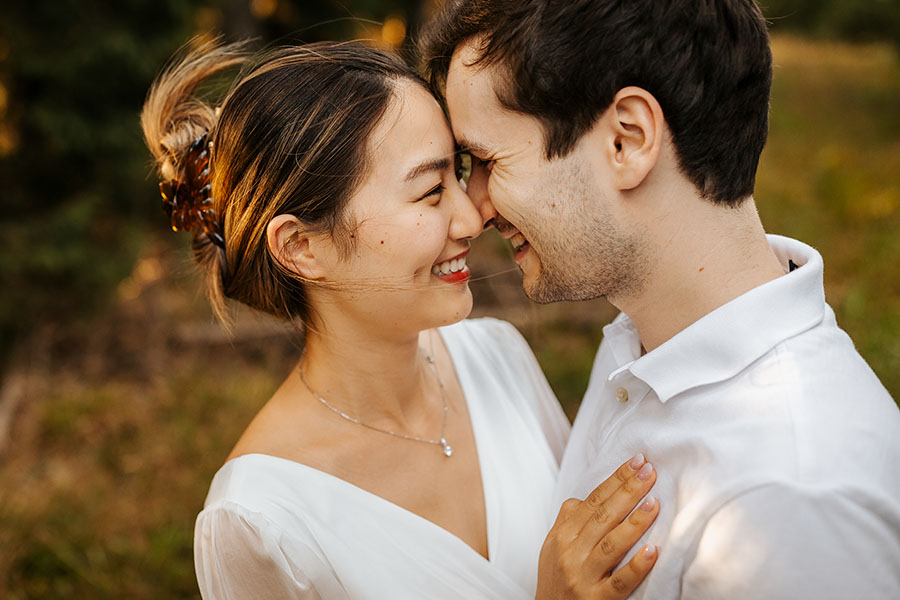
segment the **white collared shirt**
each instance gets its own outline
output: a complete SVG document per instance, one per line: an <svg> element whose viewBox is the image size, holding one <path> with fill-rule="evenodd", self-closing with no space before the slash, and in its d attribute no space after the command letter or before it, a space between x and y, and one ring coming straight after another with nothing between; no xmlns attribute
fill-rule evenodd
<svg viewBox="0 0 900 600"><path fill-rule="evenodd" d="M775 599L900 599L900 410L839 326L824 297L822 257L811 247L781 236L769 236L769 243L787 271L791 259L799 268L752 290L708 314L654 350L641 357L640 341L631 320L623 314L607 326L562 464L556 499L583 498L634 453L643 452L659 472L652 494L661 500L658 520L628 556L645 543L655 543L661 549L657 565L633 597L660 600L672 598Z"/></svg>

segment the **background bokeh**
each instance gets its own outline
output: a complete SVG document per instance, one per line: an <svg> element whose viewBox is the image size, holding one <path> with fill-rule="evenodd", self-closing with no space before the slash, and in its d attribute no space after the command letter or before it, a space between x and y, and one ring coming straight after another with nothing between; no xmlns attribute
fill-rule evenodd
<svg viewBox="0 0 900 600"><path fill-rule="evenodd" d="M228 337L212 320L191 265L186 236L168 231L136 118L150 81L162 64L191 36L222 32L229 38L257 37L260 45L326 39L368 39L405 50L434 4L429 0L128 0L98 2L34 0L0 5L0 460L0 598L195 598L191 549L192 525L212 475L241 431L297 360L296 343L288 331L269 320L238 309L234 334ZM825 255L827 296L840 321L895 399L900 393L900 0L767 0L762 7L771 21L776 67L770 140L762 158L756 196L766 229L811 242ZM514 322L525 332L569 416L574 416L603 327L616 313L605 301L537 307L526 300L505 244L490 233L480 238L471 259L478 314L498 315Z"/></svg>

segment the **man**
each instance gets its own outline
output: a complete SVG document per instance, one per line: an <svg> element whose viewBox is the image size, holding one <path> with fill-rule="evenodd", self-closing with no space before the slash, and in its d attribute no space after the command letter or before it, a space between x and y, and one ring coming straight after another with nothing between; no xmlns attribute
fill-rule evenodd
<svg viewBox="0 0 900 600"><path fill-rule="evenodd" d="M446 0L426 34L422 48L431 84L445 98L455 137L476 163L467 189L483 215L513 245L527 295L539 303L605 297L623 312L606 329L562 465L558 499L582 498L630 454L644 452L657 469L661 515L642 543L659 544L659 561L634 596L648 598L900 598L900 411L836 322L824 298L821 256L808 245L764 233L752 197L758 160L767 135L772 63L765 21L753 0Z"/></svg>

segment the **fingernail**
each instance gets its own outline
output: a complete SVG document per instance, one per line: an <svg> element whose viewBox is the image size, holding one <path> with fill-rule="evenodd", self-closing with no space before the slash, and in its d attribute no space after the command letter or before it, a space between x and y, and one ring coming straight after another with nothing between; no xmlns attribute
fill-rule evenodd
<svg viewBox="0 0 900 600"><path fill-rule="evenodd" d="M640 507L642 511L648 512L652 511L656 504L656 499L652 496L648 496L645 500Z"/></svg>
<svg viewBox="0 0 900 600"><path fill-rule="evenodd" d="M653 544L649 544L643 548L642 553L643 558L648 559L653 558L657 551L657 547Z"/></svg>
<svg viewBox="0 0 900 600"><path fill-rule="evenodd" d="M645 458L642 453L638 453L630 461L629 465L632 469L636 471L641 468L641 467L645 462Z"/></svg>
<svg viewBox="0 0 900 600"><path fill-rule="evenodd" d="M649 463L644 464L642 468L638 471L637 476L640 480L645 480L649 479L653 471L653 466Z"/></svg>

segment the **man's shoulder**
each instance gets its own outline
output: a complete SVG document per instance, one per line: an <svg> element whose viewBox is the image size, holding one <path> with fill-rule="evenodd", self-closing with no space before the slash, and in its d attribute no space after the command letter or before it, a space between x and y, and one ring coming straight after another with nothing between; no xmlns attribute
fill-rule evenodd
<svg viewBox="0 0 900 600"><path fill-rule="evenodd" d="M704 524L692 546L697 549L685 566L682 581L685 597L772 598L804 597L827 598L871 597L894 597L900 583L900 545L897 535L900 524L900 507L895 498L879 494L877 489L800 484L793 482L771 482L747 490L719 507Z"/></svg>
<svg viewBox="0 0 900 600"><path fill-rule="evenodd" d="M750 388L764 393L771 388L780 388L798 398L810 398L815 401L813 408L826 411L831 406L845 402L852 402L856 409L862 408L871 401L889 406L896 412L896 407L888 392L872 369L858 351L849 335L836 324L833 311L826 305L825 318L818 325L780 342L736 378Z"/></svg>

